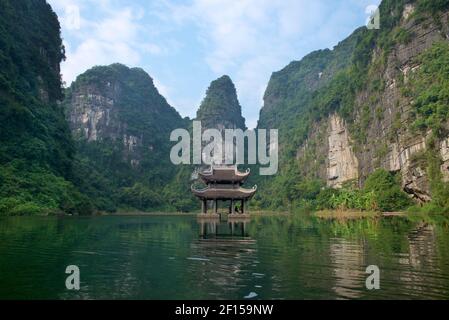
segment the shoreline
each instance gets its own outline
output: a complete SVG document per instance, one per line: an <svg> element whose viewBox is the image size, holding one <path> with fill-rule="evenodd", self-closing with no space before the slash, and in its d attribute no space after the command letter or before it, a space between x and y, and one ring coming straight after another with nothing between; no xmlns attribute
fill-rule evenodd
<svg viewBox="0 0 449 320"><path fill-rule="evenodd" d="M445 216L443 215L434 215L430 213L418 213L414 214L406 211L398 212L363 211L353 210L329 210L292 212L284 211L277 212L273 211L256 210L250 212L249 215L251 218L264 217L271 217L275 216L282 217L294 217L302 214L314 218L322 220L339 220L343 221L348 220L373 219L384 218L402 218L406 219L423 217L428 216ZM77 215L65 214L60 212L55 214L23 215L17 215L13 216L9 215L0 215L0 217L87 217L153 217L176 217L180 216L191 217L197 217L201 216L200 211L196 212L183 213L181 212L164 212L160 211L154 212L132 211L119 211L114 213L106 212L97 212L91 215ZM221 214L228 215L224 212L221 212Z"/></svg>
<svg viewBox="0 0 449 320"><path fill-rule="evenodd" d="M391 212L369 211L347 210L322 210L320 211L314 212L310 215L319 219L326 220L350 220L365 219L372 218L370 219L381 218L390 218L395 217L406 218L410 216L407 212Z"/></svg>
<svg viewBox="0 0 449 320"><path fill-rule="evenodd" d="M195 212L184 213L180 212L149 212L133 211L129 212L123 211L113 213L100 213L93 216L201 216L201 211ZM289 216L293 214L288 212L282 211L284 212L266 211L253 211L248 214L253 217L268 216ZM225 212L220 214L226 214Z"/></svg>

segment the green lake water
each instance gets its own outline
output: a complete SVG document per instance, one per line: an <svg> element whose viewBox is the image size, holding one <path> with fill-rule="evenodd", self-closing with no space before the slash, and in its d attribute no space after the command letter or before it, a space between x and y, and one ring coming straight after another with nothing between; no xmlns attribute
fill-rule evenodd
<svg viewBox="0 0 449 320"><path fill-rule="evenodd" d="M201 223L193 216L108 216L104 217L24 217L0 218L0 299L243 299L251 297L258 299L449 299L449 228L446 223L430 224L395 218L356 221L345 223L320 221L302 216L292 217L278 216L253 218L247 223ZM81 287L79 291L68 291L65 286L65 270L68 265L76 265L80 268ZM370 264L380 267L380 290L369 291L365 287L366 269Z"/></svg>

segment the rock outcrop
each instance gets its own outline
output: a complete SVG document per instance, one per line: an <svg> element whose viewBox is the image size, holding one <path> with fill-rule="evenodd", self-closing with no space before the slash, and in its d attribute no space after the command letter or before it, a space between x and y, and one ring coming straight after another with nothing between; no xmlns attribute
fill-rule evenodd
<svg viewBox="0 0 449 320"><path fill-rule="evenodd" d="M428 150L427 142L431 132L420 132L412 129L411 125L416 117L412 107L414 101L404 93L404 88L414 74L420 70L417 58L437 43L449 41L449 14L447 9L436 12L417 12L418 0L398 3L388 0L384 0L380 8L384 15L383 22L387 20L385 15L398 16L396 26L390 23L389 30L384 30L383 41L389 41L389 48L379 44L369 48L370 31L358 30L332 50L323 50L308 55L301 61L292 63L284 69L273 74L266 92L259 122L259 128L280 128L282 157L288 162L288 154L296 146L297 153L296 160L302 176L323 179L328 186L339 188L345 183L356 180L361 187L367 177L378 168L383 168L391 172L398 172L402 178L402 188L421 203L431 200L427 169L423 154ZM353 81L356 76L350 66L350 57L356 55L360 62L370 49L370 60L365 71L370 73L365 87L354 89L353 97L339 97L339 82L344 83L344 70L349 70L349 81ZM449 139L444 138L437 142L442 162L441 169L444 179L449 181ZM345 122L338 114L351 120Z"/></svg>
<svg viewBox="0 0 449 320"><path fill-rule="evenodd" d="M113 211L118 207L130 207L142 210L156 210L156 208L172 208L168 210L183 210L186 206L186 196L179 195L174 199L171 192L165 192L165 187L172 183L177 183L176 177L181 169L172 164L170 158L170 149L172 145L170 138L171 130L188 127L186 123L158 92L151 77L143 70L138 68L129 68L120 64L114 64L109 66L95 67L79 76L68 90L64 104L67 111L67 117L77 146L78 170L83 173L84 188L88 191L99 209Z"/></svg>
<svg viewBox="0 0 449 320"><path fill-rule="evenodd" d="M440 153L442 161L441 170L443 174L443 178L445 182L449 182L449 136L448 138L440 142Z"/></svg>
<svg viewBox="0 0 449 320"><path fill-rule="evenodd" d="M217 129L221 131L225 129L246 129L245 120L242 116L242 112L240 104L238 100L236 89L231 79L225 75L211 83L206 93L206 96L202 102L197 113L196 120L201 121L203 129Z"/></svg>
<svg viewBox="0 0 449 320"><path fill-rule="evenodd" d="M343 119L337 115L333 114L329 119L330 125L328 138L329 150L327 161L328 162L327 173L327 185L330 187L338 188L342 187L345 182L349 182L358 179L358 161L352 149L349 133Z"/></svg>
<svg viewBox="0 0 449 320"><path fill-rule="evenodd" d="M402 83L407 83L408 79L420 66L415 63L416 58L439 41L447 41L448 17L448 12L441 15L442 25L437 24L433 19L429 18L424 21L418 21L411 16L415 9L414 4L409 4L404 7L403 18L399 27L402 32L411 36L405 43L397 43L391 51L387 59L387 66L382 76L385 87L380 93L376 103L369 102L373 92L363 92L359 94L357 102L358 106L369 105L372 111L370 118L370 123L367 129L367 144L356 154L360 161L360 175L363 179L379 166L394 172L400 172L402 177L402 184L405 190L420 201L427 201L431 200L428 180L426 176L426 169L420 161L416 161L415 157L427 149L426 143L429 133L423 135L418 132L413 132L410 127L414 117L411 107L412 101L402 94Z"/></svg>
<svg viewBox="0 0 449 320"><path fill-rule="evenodd" d="M168 148L171 129L182 128L184 124L180 116L157 91L150 76L141 69L137 68L131 69L121 64L115 64L107 67L96 67L79 76L68 91L66 102L69 122L74 136L89 143L96 142L105 144L112 143L120 145L124 159L134 167L138 166L147 154L152 158L156 155L162 156L162 152Z"/></svg>

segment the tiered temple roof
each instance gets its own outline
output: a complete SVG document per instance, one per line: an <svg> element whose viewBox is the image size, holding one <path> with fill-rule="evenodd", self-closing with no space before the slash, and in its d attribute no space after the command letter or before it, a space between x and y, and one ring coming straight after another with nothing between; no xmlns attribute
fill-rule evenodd
<svg viewBox="0 0 449 320"><path fill-rule="evenodd" d="M250 175L250 169L243 173L238 171L236 166L224 166L220 167L211 167L209 171L198 172L198 174L202 181L206 184L211 182L218 183L238 183L243 184Z"/></svg>
<svg viewBox="0 0 449 320"><path fill-rule="evenodd" d="M254 196L257 190L257 186L250 189L243 188L242 186L251 173L249 169L245 172L238 171L237 166L221 166L212 166L209 170L198 173L198 177L208 186L202 189L197 189L193 186L191 187L192 193L202 201L203 205L203 213L207 213L207 201L212 200L214 201L215 213L217 212L218 200L224 201L231 200L230 214L234 214L234 201L241 201L242 214L244 211L245 203Z"/></svg>
<svg viewBox="0 0 449 320"><path fill-rule="evenodd" d="M247 200L253 197L257 190L257 186L253 187L255 188L250 189L240 188L242 187L236 188L227 188L207 187L201 190L197 190L192 187L192 191L194 195L201 199L212 200L232 200L230 199L239 200Z"/></svg>

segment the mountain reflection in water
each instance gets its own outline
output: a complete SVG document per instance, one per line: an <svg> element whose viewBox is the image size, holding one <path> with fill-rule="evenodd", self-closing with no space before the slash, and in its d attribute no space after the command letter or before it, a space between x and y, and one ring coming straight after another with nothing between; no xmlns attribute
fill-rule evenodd
<svg viewBox="0 0 449 320"><path fill-rule="evenodd" d="M449 232L447 222L431 223L417 222L396 218L364 220L344 222L317 220L306 215L276 216L253 217L251 221L202 221L193 216L118 216L96 217L29 217L0 218L0 298L7 299L262 299L449 299ZM81 273L81 291L75 292L65 290L65 268L69 265L78 265ZM373 264L380 268L380 290L368 291L365 287L366 267Z"/></svg>

